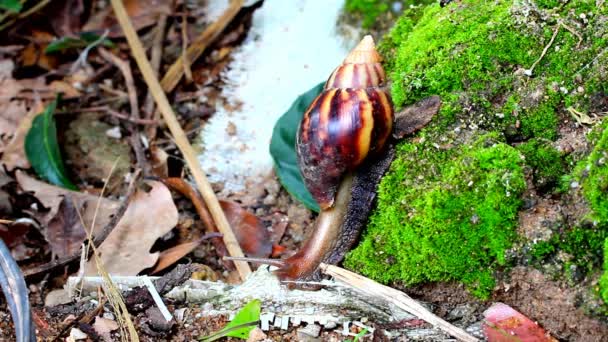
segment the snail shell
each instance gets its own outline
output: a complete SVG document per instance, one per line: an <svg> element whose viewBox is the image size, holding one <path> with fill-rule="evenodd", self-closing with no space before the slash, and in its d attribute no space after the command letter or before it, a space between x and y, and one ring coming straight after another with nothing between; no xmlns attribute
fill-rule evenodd
<svg viewBox="0 0 608 342"><path fill-rule="evenodd" d="M324 211L332 206L338 187L344 174L353 170L369 156L382 149L392 130L394 113L390 97L382 87L385 80L385 73L380 63L381 59L370 36L366 36L333 72L327 81L323 91L311 104L305 113L299 127L296 144L299 165L306 186Z"/></svg>

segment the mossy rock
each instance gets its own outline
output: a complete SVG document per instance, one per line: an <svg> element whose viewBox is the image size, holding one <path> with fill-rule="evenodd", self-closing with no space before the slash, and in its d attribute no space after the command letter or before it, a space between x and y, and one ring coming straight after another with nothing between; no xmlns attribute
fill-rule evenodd
<svg viewBox="0 0 608 342"><path fill-rule="evenodd" d="M596 123L608 109L608 5L596 6L596 1L483 1L461 0L442 7L437 3L426 6L419 15L411 15L407 9L379 45L391 83L391 94L398 110L432 95L439 95L443 102L439 115L421 133L399 145L396 159L379 187L378 203L359 246L346 257L346 266L381 282L411 285L431 281L461 281L478 297L485 298L492 292L495 275L509 265L508 255L527 253L520 247L535 244L517 236L518 214L522 209L523 198L548 196L563 201L578 199L587 210L572 219L537 251L536 259L562 252L593 261L588 269L597 269L596 256L602 257L602 245L605 238L603 221L608 228L608 168L602 169L608 145L608 134ZM599 234L581 234L594 239L593 243L576 244L576 235L591 226ZM596 125L596 137L586 141L584 131ZM571 136L580 137L572 149L565 148ZM566 244L557 243L570 236ZM514 257L513 262L525 259Z"/></svg>

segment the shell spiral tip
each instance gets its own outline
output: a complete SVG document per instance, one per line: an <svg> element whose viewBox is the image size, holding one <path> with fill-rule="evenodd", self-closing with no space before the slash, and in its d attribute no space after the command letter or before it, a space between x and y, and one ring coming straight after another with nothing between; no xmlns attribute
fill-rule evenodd
<svg viewBox="0 0 608 342"><path fill-rule="evenodd" d="M376 49L374 41L371 35L366 35L358 44L349 54L345 59L343 63L345 64L350 63L377 63L381 61L381 58Z"/></svg>

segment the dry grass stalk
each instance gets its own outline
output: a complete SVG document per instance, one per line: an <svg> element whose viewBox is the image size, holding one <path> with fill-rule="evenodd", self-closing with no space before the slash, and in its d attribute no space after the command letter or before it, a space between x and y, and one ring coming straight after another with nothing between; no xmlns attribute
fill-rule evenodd
<svg viewBox="0 0 608 342"><path fill-rule="evenodd" d="M155 76L152 68L147 58L141 42L130 21L123 4L120 0L110 0L118 21L124 32L133 55L146 83L156 102L157 106L174 138L176 145L182 153L196 183L219 230L223 235L224 242L231 256L240 257L244 256L239 244L222 210L218 200L201 167L196 155L176 117L160 84ZM235 265L242 281L251 273L251 268L246 262L238 261Z"/></svg>

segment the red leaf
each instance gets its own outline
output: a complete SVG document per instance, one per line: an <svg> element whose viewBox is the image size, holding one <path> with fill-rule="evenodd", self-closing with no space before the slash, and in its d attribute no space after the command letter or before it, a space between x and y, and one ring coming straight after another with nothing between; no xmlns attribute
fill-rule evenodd
<svg viewBox="0 0 608 342"><path fill-rule="evenodd" d="M558 342L550 334L537 324L519 312L507 305L502 303L496 303L484 312L484 321L483 328L484 334L489 342Z"/></svg>
<svg viewBox="0 0 608 342"><path fill-rule="evenodd" d="M258 217L243 209L238 203L229 201L220 201L221 206L234 232L239 243L245 254L252 257L266 258L272 254L272 244L269 233Z"/></svg>

